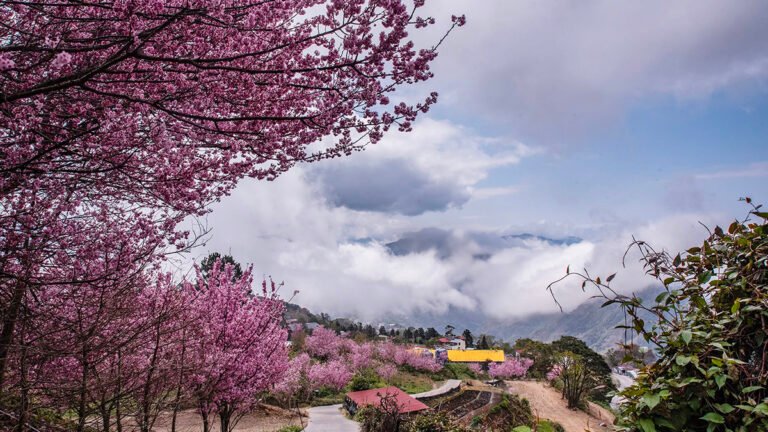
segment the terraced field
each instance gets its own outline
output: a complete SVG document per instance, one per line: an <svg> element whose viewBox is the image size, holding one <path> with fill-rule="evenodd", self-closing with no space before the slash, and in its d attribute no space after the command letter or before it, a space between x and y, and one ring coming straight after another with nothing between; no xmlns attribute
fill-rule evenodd
<svg viewBox="0 0 768 432"><path fill-rule="evenodd" d="M472 390L465 390L455 395L426 402L428 405L437 411L445 413L459 420L472 416L477 411L497 403L500 398L498 394L492 392Z"/></svg>

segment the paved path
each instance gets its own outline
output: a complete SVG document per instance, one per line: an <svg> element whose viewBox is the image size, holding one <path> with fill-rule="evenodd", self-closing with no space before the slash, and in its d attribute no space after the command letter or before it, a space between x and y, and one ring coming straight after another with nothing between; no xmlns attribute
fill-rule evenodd
<svg viewBox="0 0 768 432"><path fill-rule="evenodd" d="M306 432L359 432L359 424L345 417L342 411L342 406L339 404L335 405L323 406L308 408L309 421L307 427L303 430Z"/></svg>
<svg viewBox="0 0 768 432"><path fill-rule="evenodd" d="M616 373L612 373L612 378L615 384L617 384L617 389L620 391L634 384L635 380L629 376L621 375ZM611 399L610 404L611 408L618 409L621 404L625 401L624 397L617 395Z"/></svg>
<svg viewBox="0 0 768 432"><path fill-rule="evenodd" d="M615 383L617 383L617 389L621 390L634 384L635 380L629 376L621 375L616 373L612 373L611 375Z"/></svg>
<svg viewBox="0 0 768 432"><path fill-rule="evenodd" d="M429 391L411 395L413 397L417 399L422 398L438 396L449 392L459 387L462 381L460 380L448 380L437 388Z"/></svg>

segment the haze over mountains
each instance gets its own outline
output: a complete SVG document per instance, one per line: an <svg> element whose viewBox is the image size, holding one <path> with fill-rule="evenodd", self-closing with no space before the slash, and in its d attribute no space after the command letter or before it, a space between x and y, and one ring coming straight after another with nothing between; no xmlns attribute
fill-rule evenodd
<svg viewBox="0 0 768 432"><path fill-rule="evenodd" d="M434 311L423 310L407 311L389 310L374 319L357 318L351 311L348 315L336 313L337 317L369 322L374 325L395 323L401 326L432 327L441 332L448 323L459 331L468 328L476 335L485 333L512 343L519 338L531 338L548 342L567 334L580 338L597 351L606 351L616 345L633 339L631 334L614 327L626 323L623 311L615 306L600 308L604 300L588 299L577 306L565 312L557 312L553 299L551 311L541 312L540 308L532 308L530 314L518 313L507 317L488 314L482 307L470 308L451 306L444 310ZM440 260L451 260L458 256L466 257L475 262L485 262L507 249L531 249L531 254L536 249L542 247L566 248L584 242L581 238L573 236L553 237L529 233L495 233L466 231L461 233L435 228L427 228L419 231L407 233L397 240L384 245L390 254L401 257L416 254L432 253ZM535 294L541 294L533 290L544 290L546 285L531 285L528 289L519 293L515 299L503 298L499 302L517 302L524 305ZM652 301L659 291L658 287L650 286L635 293L646 301ZM490 283L500 284L504 281L491 278ZM570 295L589 295L579 292ZM315 309L314 313L327 312ZM633 340L642 346L642 341Z"/></svg>
<svg viewBox="0 0 768 432"><path fill-rule="evenodd" d="M530 338L546 342L550 342L566 335L574 336L582 340L597 352L604 352L620 343L633 342L642 346L646 345L644 341L638 340L632 332L626 332L615 327L625 323L624 313L618 306L612 305L602 308L603 300L593 299L582 304L572 311L561 313L537 313L527 317L504 320L490 318L476 311L454 309L444 314L435 314L415 316L392 316L390 319L418 327L433 327L440 331L448 324L454 326L459 332L468 327L475 335L485 333L511 343L520 338ZM650 287L636 294L646 302L652 301L661 289L657 287ZM650 317L645 321L650 323Z"/></svg>
<svg viewBox="0 0 768 432"><path fill-rule="evenodd" d="M390 320L418 327L433 327L440 330L448 323L460 331L467 328L478 334L483 333L495 336L511 342L519 338L531 338L548 342L567 334L580 338L597 351L606 351L617 344L632 341L634 336L614 327L626 323L623 311L617 306L600 308L604 300L590 299L568 312L539 313L508 319L489 317L481 311L452 307L445 313L412 314L408 315L394 314L387 315ZM568 246L583 242L581 238L574 236L555 238L542 235L527 233L497 235L490 233L466 232L462 238L451 232L433 228L405 234L400 240L386 244L387 248L395 255L404 255L434 250L441 259L446 259L465 248L469 240L482 249L472 254L475 260L488 260L494 253L507 248L533 247L537 242L553 246ZM658 287L650 286L636 293L646 302L652 300L659 291ZM522 295L519 301L524 303L526 299ZM531 289L543 289L543 287L531 287ZM643 342L635 340L639 345Z"/></svg>

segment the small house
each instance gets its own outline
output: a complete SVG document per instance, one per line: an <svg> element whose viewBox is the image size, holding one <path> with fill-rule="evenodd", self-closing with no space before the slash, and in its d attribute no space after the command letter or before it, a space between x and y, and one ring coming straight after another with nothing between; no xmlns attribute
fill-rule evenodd
<svg viewBox="0 0 768 432"><path fill-rule="evenodd" d="M396 387L391 386L389 387L352 392L346 395L344 402L344 406L352 416L357 412L357 410L367 405L371 405L376 407L380 407L383 399L387 398L395 402L399 413L403 415L430 409L429 407Z"/></svg>

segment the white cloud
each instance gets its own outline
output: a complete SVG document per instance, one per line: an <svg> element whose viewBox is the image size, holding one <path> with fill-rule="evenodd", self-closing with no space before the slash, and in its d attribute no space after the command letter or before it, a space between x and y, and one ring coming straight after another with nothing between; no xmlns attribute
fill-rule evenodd
<svg viewBox="0 0 768 432"><path fill-rule="evenodd" d="M606 275L620 269L620 258L633 234L674 251L683 249L698 241L704 234L694 215L683 215L618 232L599 240L563 246L537 241L503 243L500 232L474 232L446 231L425 237L448 242L449 251L427 245L412 252L396 255L389 252L384 243L397 239L405 232L417 230L412 218L329 206L317 189L309 183L304 168L300 167L274 182L247 182L216 207L208 222L214 229L212 239L204 250L197 251L197 259L211 251L229 252L242 263L254 263L256 275L271 276L286 283L286 294L299 290L295 301L317 312L374 320L385 315L441 314L452 308L476 311L493 318L510 318L557 309L545 286L562 275L567 265L574 269L586 266L596 274ZM616 282L624 291L639 290L650 282L638 267L619 271ZM573 308L588 298L572 283L558 287L558 298L567 309Z"/></svg>
<svg viewBox="0 0 768 432"><path fill-rule="evenodd" d="M427 85L440 91L443 103L452 105L465 115L482 114L530 135L556 143L573 137L573 133L602 128L623 116L629 104L643 98L669 95L683 100L707 98L719 91L744 88L765 92L768 78L768 9L762 1L699 0L626 2L605 0L571 1L522 1L488 0L471 2L442 0L427 2L428 12L444 23L451 14L459 12L467 15L467 25L452 35L443 47L434 69L437 79ZM430 33L424 39L434 39L438 35Z"/></svg>
<svg viewBox="0 0 768 432"><path fill-rule="evenodd" d="M523 158L536 154L536 150L514 140L479 136L464 128L448 122L425 118L417 123L411 134L390 134L382 142L351 158L343 158L309 167L308 172L311 181L318 184L331 204L356 210L364 210L397 214L416 215L431 211L440 211L463 205L473 197L485 197L512 192L511 186L482 191L475 186L487 176L491 169L518 164Z"/></svg>
<svg viewBox="0 0 768 432"><path fill-rule="evenodd" d="M768 162L755 162L746 166L738 168L727 169L706 173L699 174L694 177L697 179L705 180L724 179L731 179L764 177L768 176Z"/></svg>

